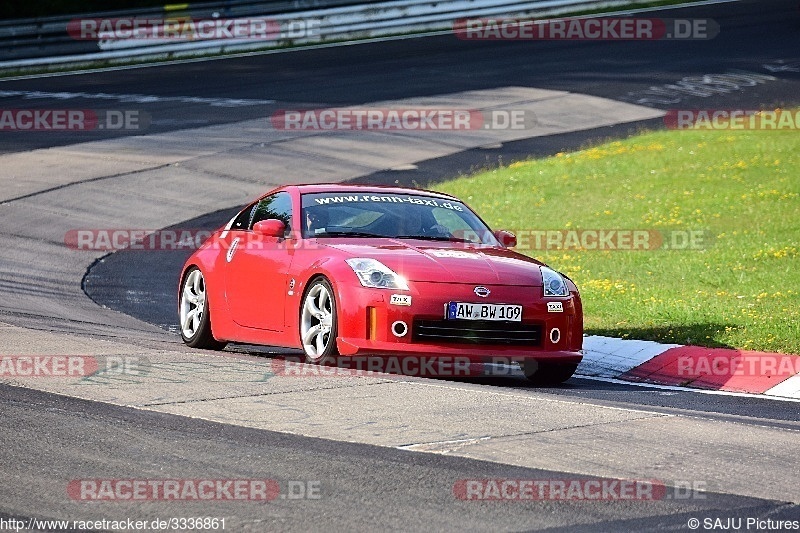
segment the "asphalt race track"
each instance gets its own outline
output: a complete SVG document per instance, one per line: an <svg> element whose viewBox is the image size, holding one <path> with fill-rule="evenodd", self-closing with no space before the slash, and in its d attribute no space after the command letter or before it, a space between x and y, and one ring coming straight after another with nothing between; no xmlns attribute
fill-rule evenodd
<svg viewBox="0 0 800 533"><path fill-rule="evenodd" d="M72 132L0 132L0 346L2 355L83 355L105 362L126 359L139 365L130 373L107 370L81 379L0 377L0 527L8 519L148 520L195 516L226 518L226 530L419 530L686 531L690 519L748 520L800 520L796 450L800 420L797 402L626 385L574 378L562 387L537 389L518 376L461 380L388 375L375 377L280 376L270 372L271 362L288 351L235 345L220 353L190 350L176 336L176 277L189 251L85 251L65 247L65 234L79 228L216 228L255 196L281 183L339 181L426 184L497 163L560 151L662 125L664 111L676 108L750 108L800 105L800 10L794 0L721 3L654 13L647 16L715 19L722 31L712 40L636 42L469 42L442 36L0 82L0 102L5 109L86 109L131 112L143 118L140 130ZM381 107L428 104L479 109L524 109L537 118L527 130L430 133L289 132L273 129L268 118L278 110L344 106ZM76 501L67 490L71 482L90 479L268 479L277 482L281 494L271 501ZM668 487L658 501L471 501L458 498L459 479L581 480L599 478L651 480ZM314 497L293 498L292 486L319 487Z"/></svg>
<svg viewBox="0 0 800 533"><path fill-rule="evenodd" d="M463 41L452 35L219 60L99 73L3 82L2 91L62 93L53 99L9 95L3 105L33 108L68 102L64 93L161 96L159 101L132 102L110 99L76 98L91 108L141 109L152 114L148 134L266 117L290 103L294 108L350 105L513 86L575 92L635 103L643 99L647 105L664 109L677 107L702 108L720 105L744 107L785 105L797 100L797 47L795 39L800 21L797 3L790 0L715 4L663 13L671 18L712 18L720 24L721 34L709 40L626 42L543 42ZM735 70L776 76L774 81L726 93L711 91L705 97L691 91L666 98L644 92L654 86L674 85L685 77L727 73ZM4 141L0 153L76 143L74 135L54 133L44 136L21 135ZM226 105L218 99L254 101L256 105ZM109 136L108 130L87 133L103 139ZM209 99L207 105L180 97Z"/></svg>
<svg viewBox="0 0 800 533"><path fill-rule="evenodd" d="M94 457L107 457L109 470L120 470L129 464L139 465L139 478L203 477L217 471L221 477L278 479L283 483L293 480L322 480L321 498L265 504L250 502L206 502L199 504L139 504L134 515L143 520L178 515L222 516L236 514L235 530L308 530L341 529L344 523L351 529L444 530L524 530L534 526L554 531L668 530L694 516L768 516L775 520L797 518L796 506L728 494L706 493L703 500L668 499L655 502L607 502L588 504L580 502L487 502L453 501L452 486L457 479L563 479L564 473L520 468L497 463L395 450L388 448L308 438L116 407L105 404L60 397L25 389L2 387L3 434L13 434L16 428L31 428L46 424L59 430L43 437L37 447L28 447L17 438L4 443L4 453L28 458L29 464L6 464L6 479L17 479L3 500L30 497L32 489L42 496L38 507L50 511L39 516L63 517L69 506L63 503L63 494L45 490L72 476ZM114 504L113 517L132 515L131 504ZM102 509L88 509L82 513L86 520L105 515ZM61 449L56 462L48 450ZM131 446L119 446L119 441L129 441Z"/></svg>

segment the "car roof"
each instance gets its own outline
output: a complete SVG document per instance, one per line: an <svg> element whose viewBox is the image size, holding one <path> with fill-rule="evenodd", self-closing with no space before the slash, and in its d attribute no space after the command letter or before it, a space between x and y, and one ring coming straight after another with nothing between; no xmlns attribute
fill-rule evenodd
<svg viewBox="0 0 800 533"><path fill-rule="evenodd" d="M456 197L443 193L419 189L392 186L372 185L346 184L339 184L330 183L326 184L306 184L285 186L266 194L271 194L279 190L285 190L296 189L300 194L315 193L344 193L361 194L368 193L385 194L409 194L445 198L460 201Z"/></svg>

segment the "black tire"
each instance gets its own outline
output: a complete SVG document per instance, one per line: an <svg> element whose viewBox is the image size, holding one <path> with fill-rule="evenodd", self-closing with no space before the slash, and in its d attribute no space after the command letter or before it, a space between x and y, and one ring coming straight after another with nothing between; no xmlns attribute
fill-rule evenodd
<svg viewBox="0 0 800 533"><path fill-rule="evenodd" d="M338 319L335 294L331 284L325 277L318 277L311 282L304 293L299 314L299 340L305 355L306 362L314 364L329 365L337 365L339 353L336 343L336 339L338 332ZM311 333L313 329L317 333ZM327 296L322 297L323 293Z"/></svg>
<svg viewBox="0 0 800 533"><path fill-rule="evenodd" d="M210 311L205 286L204 276L198 268L192 266L186 273L181 282L181 289L179 299L179 326L183 342L190 347L195 348L214 350L222 350L227 343L215 339L212 333Z"/></svg>
<svg viewBox="0 0 800 533"><path fill-rule="evenodd" d="M531 360L527 360L520 363L521 368L526 378L536 385L557 385L563 383L572 377L577 368L577 363L556 363L544 361Z"/></svg>

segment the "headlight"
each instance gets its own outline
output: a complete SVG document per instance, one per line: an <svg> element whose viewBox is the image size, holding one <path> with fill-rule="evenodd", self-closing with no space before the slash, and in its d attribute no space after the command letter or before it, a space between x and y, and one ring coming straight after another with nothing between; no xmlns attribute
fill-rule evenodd
<svg viewBox="0 0 800 533"><path fill-rule="evenodd" d="M368 258L354 258L346 260L347 264L351 267L358 277L361 284L366 287L405 290L409 290L406 280L377 260Z"/></svg>
<svg viewBox="0 0 800 533"><path fill-rule="evenodd" d="M569 292L565 280L560 274L549 268L544 266L540 267L542 274L544 296L568 296Z"/></svg>

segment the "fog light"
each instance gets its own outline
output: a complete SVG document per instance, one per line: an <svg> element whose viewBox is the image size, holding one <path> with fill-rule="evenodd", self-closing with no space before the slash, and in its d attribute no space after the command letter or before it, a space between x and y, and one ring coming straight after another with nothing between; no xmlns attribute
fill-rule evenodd
<svg viewBox="0 0 800 533"><path fill-rule="evenodd" d="M397 337L404 337L408 332L408 327L406 323L402 321L395 321L391 327L392 333Z"/></svg>
<svg viewBox="0 0 800 533"><path fill-rule="evenodd" d="M559 342L560 338L560 330L557 328L553 328L550 333L550 339L553 344L557 344Z"/></svg>

